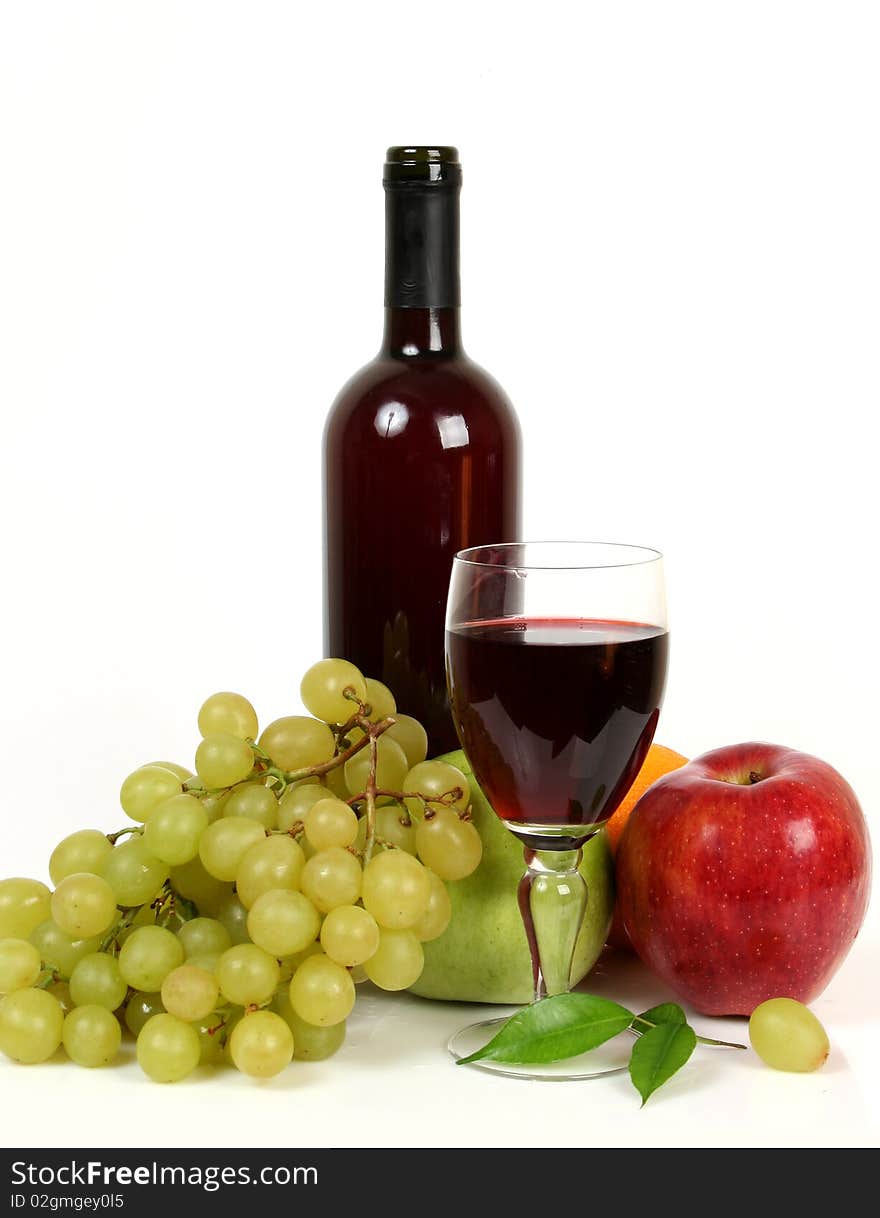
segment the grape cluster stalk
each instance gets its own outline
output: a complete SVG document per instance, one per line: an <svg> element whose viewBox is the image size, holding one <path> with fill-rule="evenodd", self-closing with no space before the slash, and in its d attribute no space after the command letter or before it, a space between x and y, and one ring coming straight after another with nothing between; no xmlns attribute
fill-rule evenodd
<svg viewBox="0 0 880 1218"><path fill-rule="evenodd" d="M0 883L0 1052L21 1064L43 1063L63 1045L69 1059L84 1067L106 1066L118 1058L126 1034L135 1038L137 1059L146 1075L158 1082L178 1082L201 1065L230 1064L250 1077L271 1078L296 1060L322 1060L340 1049L359 983L367 980L387 991L403 990L418 980L424 961L422 944L443 934L453 912L446 884L476 870L483 846L470 818L469 779L453 764L427 759L427 736L418 720L398 712L391 690L342 659L326 659L310 667L301 683L301 697L308 714L277 718L261 731L252 703L237 693L214 693L200 708L194 770L168 761L147 762L122 783L119 802L132 824L108 834L94 828L80 829L59 842L48 861L52 890L39 880L15 877Z"/></svg>

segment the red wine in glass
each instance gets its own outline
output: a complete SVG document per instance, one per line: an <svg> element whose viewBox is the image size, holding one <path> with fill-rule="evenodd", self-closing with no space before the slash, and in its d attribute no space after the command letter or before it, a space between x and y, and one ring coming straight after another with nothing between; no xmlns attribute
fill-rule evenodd
<svg viewBox="0 0 880 1218"><path fill-rule="evenodd" d="M465 751L496 814L516 833L518 825L529 826L533 844L538 826L552 828L555 841L565 837L564 826L591 826L606 820L629 789L644 760L656 728L666 674L668 635L664 629L649 624L589 619L511 617L465 623L446 633L453 715Z"/></svg>

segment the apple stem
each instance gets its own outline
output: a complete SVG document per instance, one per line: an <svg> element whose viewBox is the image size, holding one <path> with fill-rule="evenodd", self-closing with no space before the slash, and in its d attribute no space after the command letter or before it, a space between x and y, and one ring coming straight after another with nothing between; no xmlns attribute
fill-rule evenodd
<svg viewBox="0 0 880 1218"><path fill-rule="evenodd" d="M753 785L761 781L762 776L756 771L752 770L749 774L749 783Z"/></svg>

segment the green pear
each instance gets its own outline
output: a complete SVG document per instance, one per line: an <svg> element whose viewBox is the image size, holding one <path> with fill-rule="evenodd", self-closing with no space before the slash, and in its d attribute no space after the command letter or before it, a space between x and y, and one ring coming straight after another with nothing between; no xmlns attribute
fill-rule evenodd
<svg viewBox="0 0 880 1218"><path fill-rule="evenodd" d="M446 931L436 940L424 944L425 965L423 973L411 989L415 994L434 999L510 1004L528 1003L533 998L530 956L517 900L517 888L524 871L523 846L495 815L475 781L464 753L457 751L440 758L457 766L468 776L471 786L473 822L483 842L483 858L477 870L465 879L447 884L452 904L452 919ZM580 870L587 886L587 908L577 940L571 974L571 984L578 982L594 965L606 941L614 906L613 863L604 829L590 838L585 846ZM564 914L560 901L560 934Z"/></svg>

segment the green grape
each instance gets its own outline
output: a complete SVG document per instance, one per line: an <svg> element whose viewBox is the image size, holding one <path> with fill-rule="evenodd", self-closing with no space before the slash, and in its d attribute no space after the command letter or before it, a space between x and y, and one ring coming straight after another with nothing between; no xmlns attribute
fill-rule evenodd
<svg viewBox="0 0 880 1218"><path fill-rule="evenodd" d="M369 719L373 722L377 723L384 719L395 715L397 709L394 697L390 689L380 681L372 678L366 678L366 701L370 707Z"/></svg>
<svg viewBox="0 0 880 1218"><path fill-rule="evenodd" d="M456 812L449 809L441 809L425 820L416 828L416 842L419 855L423 862L443 880L450 881L462 879L475 871L482 859L482 843L479 834L472 823L460 819Z"/></svg>
<svg viewBox="0 0 880 1218"><path fill-rule="evenodd" d="M213 1020L204 1021L197 1026L200 1046L200 1065L220 1065L224 1063L226 1058L223 1034L224 1029L217 1017Z"/></svg>
<svg viewBox="0 0 880 1218"><path fill-rule="evenodd" d="M118 959L121 976L132 988L149 992L159 991L166 976L184 960L184 948L174 934L165 928L157 926L145 926L135 930L122 946Z"/></svg>
<svg viewBox="0 0 880 1218"><path fill-rule="evenodd" d="M215 919L206 917L197 917L181 925L176 935L183 946L187 959L196 956L215 953L220 954L232 945L230 934L224 925Z"/></svg>
<svg viewBox="0 0 880 1218"><path fill-rule="evenodd" d="M359 860L346 850L336 847L318 852L305 863L301 877L301 890L323 914L337 906L354 904L360 896L363 875Z"/></svg>
<svg viewBox="0 0 880 1218"><path fill-rule="evenodd" d="M215 974L217 965L222 954L222 951L210 953L202 953L187 957L186 962L211 974Z"/></svg>
<svg viewBox="0 0 880 1218"><path fill-rule="evenodd" d="M280 979L280 969L276 959L258 946L249 943L233 946L222 955L215 971L221 992L228 1002L241 1006L258 1005L268 1001L275 991Z"/></svg>
<svg viewBox="0 0 880 1218"><path fill-rule="evenodd" d="M224 817L206 828L202 835L199 846L199 855L206 870L217 879L229 882L234 881L241 861L247 850L256 843L265 839L265 829L255 821L244 817Z"/></svg>
<svg viewBox="0 0 880 1218"><path fill-rule="evenodd" d="M247 926L250 937L255 944L275 957L285 957L302 951L317 938L321 923L320 915L310 900L300 892L285 890L272 890L264 893L254 901L248 917Z"/></svg>
<svg viewBox="0 0 880 1218"><path fill-rule="evenodd" d="M230 794L228 790L207 794L199 793L199 800L208 818L208 823L212 824L224 814L226 805Z"/></svg>
<svg viewBox="0 0 880 1218"><path fill-rule="evenodd" d="M0 1051L8 1057L23 1064L35 1064L45 1061L53 1055L61 1044L64 1017L61 1005L53 996L42 990L28 988L18 990L0 999Z"/></svg>
<svg viewBox="0 0 880 1218"><path fill-rule="evenodd" d="M147 820L152 812L163 800L182 792L182 783L178 775L158 765L145 765L133 772L124 780L120 793L121 805L126 814L134 821L143 822Z"/></svg>
<svg viewBox="0 0 880 1218"><path fill-rule="evenodd" d="M120 946L128 939L135 930L143 926L149 926L156 925L158 911L150 905L144 905L131 916L132 910L127 911L131 919L126 926L120 928L113 936L116 943Z"/></svg>
<svg viewBox="0 0 880 1218"><path fill-rule="evenodd" d="M216 1009L219 993L219 986L213 974L190 963L185 963L173 969L164 979L161 989L162 1002L167 1012L189 1022L196 1022L204 1019Z"/></svg>
<svg viewBox="0 0 880 1218"><path fill-rule="evenodd" d="M392 802L376 810L376 837L396 848L415 857L416 851L415 828L405 808L400 803ZM364 837L366 826L362 818Z"/></svg>
<svg viewBox="0 0 880 1218"><path fill-rule="evenodd" d="M405 753L395 741L387 738L387 733L377 740L377 750L376 785L378 789L393 790L400 790L408 771L408 765ZM345 781L350 795L355 796L365 791L370 769L370 750L367 746L346 761L344 768Z"/></svg>
<svg viewBox="0 0 880 1218"><path fill-rule="evenodd" d="M349 793L344 774L344 766L341 765L334 768L323 775L323 781L330 793L343 801L347 801L349 797Z"/></svg>
<svg viewBox="0 0 880 1218"><path fill-rule="evenodd" d="M253 769L254 763L254 754L251 745L239 738L228 733L217 732L203 738L196 751L195 763L198 776L207 788L221 788L230 787L248 777Z"/></svg>
<svg viewBox="0 0 880 1218"><path fill-rule="evenodd" d="M240 861L236 875L236 886L239 899L246 908L251 908L258 897L270 891L278 889L298 889L305 861L305 857L299 844L285 834L265 837L250 847Z"/></svg>
<svg viewBox="0 0 880 1218"><path fill-rule="evenodd" d="M29 936L29 940L40 953L42 961L64 977L70 977L78 961L84 957L97 951L100 945L100 940L97 936L85 939L74 939L63 931L53 920L49 919L39 925Z"/></svg>
<svg viewBox="0 0 880 1218"><path fill-rule="evenodd" d="M380 943L376 953L362 965L368 977L376 986L389 991L398 991L409 987L418 979L424 966L424 955L421 943L412 930L383 930L380 934Z"/></svg>
<svg viewBox="0 0 880 1218"><path fill-rule="evenodd" d="M68 983L63 981L56 981L45 987L47 992L55 997L62 1009L65 1016L74 1006L71 996Z"/></svg>
<svg viewBox="0 0 880 1218"><path fill-rule="evenodd" d="M279 802L278 821L278 828L285 832L289 831L295 823L303 822L305 815L314 804L329 797L331 793L327 787L315 781L307 784L288 787Z"/></svg>
<svg viewBox="0 0 880 1218"><path fill-rule="evenodd" d="M41 970L41 953L27 940L15 938L0 939L0 995L32 987L39 977Z"/></svg>
<svg viewBox="0 0 880 1218"><path fill-rule="evenodd" d="M130 997L125 1007L124 1018L127 1028L136 1039L142 1028L154 1015L164 1013L164 1007L159 993L134 992Z"/></svg>
<svg viewBox="0 0 880 1218"><path fill-rule="evenodd" d="M304 960L315 954L322 954L322 947L316 939L301 951L280 959L281 981L288 984L293 975Z"/></svg>
<svg viewBox="0 0 880 1218"><path fill-rule="evenodd" d="M100 876L103 865L113 848L107 836L98 830L86 829L76 832L64 838L55 848L49 860L49 871L53 884L57 885L68 876L78 873L91 873Z"/></svg>
<svg viewBox="0 0 880 1218"><path fill-rule="evenodd" d="M198 715L198 727L203 738L218 733L231 735L244 740L255 740L258 733L258 721L256 713L251 703L241 695L229 692L221 692L211 695L203 704Z"/></svg>
<svg viewBox="0 0 880 1218"><path fill-rule="evenodd" d="M335 751L335 737L327 724L306 716L289 716L274 721L265 728L259 740L260 746L281 770L294 771L328 762L333 756Z"/></svg>
<svg viewBox="0 0 880 1218"><path fill-rule="evenodd" d="M250 782L237 787L229 794L223 809L224 816L238 816L252 819L260 824L266 829L276 829L278 825L278 801L272 790L258 782Z"/></svg>
<svg viewBox="0 0 880 1218"><path fill-rule="evenodd" d="M315 1061L324 1060L338 1051L344 1041L346 1025L344 1021L325 1027L307 1023L291 1007L289 995L289 986L284 986L276 994L273 1004L274 1009L288 1025L294 1036L294 1060Z"/></svg>
<svg viewBox="0 0 880 1218"><path fill-rule="evenodd" d="M430 895L428 907L423 915L412 928L415 935L422 942L432 941L442 935L448 926L452 916L452 905L448 890L442 880L432 871L427 871L430 884Z"/></svg>
<svg viewBox="0 0 880 1218"><path fill-rule="evenodd" d="M77 962L70 976L69 987L72 1000L76 1007L99 1005L112 1012L123 1004L128 990L127 982L123 979L117 958L97 952L85 956Z"/></svg>
<svg viewBox="0 0 880 1218"><path fill-rule="evenodd" d="M217 919L227 931L233 946L249 942L247 927L248 912L236 895L232 894L226 900L216 911Z"/></svg>
<svg viewBox="0 0 880 1218"><path fill-rule="evenodd" d="M384 733L384 737L394 740L404 751L409 766L413 768L425 760L427 756L428 746L427 733L419 721L412 717L404 714L395 714L395 723Z"/></svg>
<svg viewBox="0 0 880 1218"><path fill-rule="evenodd" d="M327 723L338 724L346 722L357 709L357 701L365 702L367 694L367 684L360 670L348 661L330 658L322 660L310 667L302 679L300 692L303 703L310 714ZM344 695L346 690L350 691L356 701Z"/></svg>
<svg viewBox="0 0 880 1218"><path fill-rule="evenodd" d="M113 891L117 905L125 907L140 906L153 900L169 877L169 866L155 857L150 851L140 836L120 840L103 864L102 875Z"/></svg>
<svg viewBox="0 0 880 1218"><path fill-rule="evenodd" d="M430 880L427 870L419 861L403 851L389 850L374 856L363 870L363 904L381 927L389 929L403 929L413 927L427 911L431 892Z"/></svg>
<svg viewBox="0 0 880 1218"><path fill-rule="evenodd" d="M354 843L358 830L358 819L356 814L348 804L332 796L318 801L309 808L304 817L305 833L311 845L318 851L331 847L346 847Z"/></svg>
<svg viewBox="0 0 880 1218"><path fill-rule="evenodd" d="M361 964L374 954L379 945L379 928L373 916L364 908L355 905L337 906L327 914L321 928L320 941L328 957L336 963L347 968Z"/></svg>
<svg viewBox="0 0 880 1218"><path fill-rule="evenodd" d="M316 954L305 960L294 974L289 986L289 999L292 1009L306 1022L319 1026L330 1026L344 1021L352 1010L355 1000L355 988L348 971L324 955Z"/></svg>
<svg viewBox="0 0 880 1218"><path fill-rule="evenodd" d="M145 1074L154 1081L162 1083L176 1082L188 1076L200 1064L201 1050L198 1032L188 1023L164 1013L154 1015L145 1023L138 1036L136 1049L138 1061Z"/></svg>
<svg viewBox="0 0 880 1218"><path fill-rule="evenodd" d="M163 761L154 761L147 764L168 770L179 778L182 783L183 783L194 777L193 771L183 766L173 762Z"/></svg>
<svg viewBox="0 0 880 1218"><path fill-rule="evenodd" d="M114 891L104 878L87 873L76 873L63 879L52 895L50 906L53 919L65 933L77 938L92 937L106 932L118 916Z"/></svg>
<svg viewBox="0 0 880 1218"><path fill-rule="evenodd" d="M230 883L221 881L210 875L205 869L199 856L185 864L171 869L170 878L174 890L186 899L194 903L202 914L214 914L232 894L233 890Z"/></svg>
<svg viewBox="0 0 880 1218"><path fill-rule="evenodd" d="M424 761L411 768L404 780L404 789L408 792L417 792L427 797L430 809L435 810L452 807L464 811L470 802L470 790L467 778L457 767L443 761ZM409 813L418 821L422 818L424 811L422 799L410 798L405 801ZM461 793L451 802L440 802L439 798L457 789Z"/></svg>
<svg viewBox="0 0 880 1218"><path fill-rule="evenodd" d="M197 856L201 835L209 825L209 817L198 798L190 794L180 794L169 798L157 806L146 823L142 839L146 848L158 859L172 866L183 865Z"/></svg>
<svg viewBox="0 0 880 1218"><path fill-rule="evenodd" d="M228 1041L229 1053L236 1067L241 1073L258 1078L268 1078L277 1075L291 1063L294 1051L294 1039L290 1026L279 1014L267 1010L249 1013L237 1023Z"/></svg>
<svg viewBox="0 0 880 1218"><path fill-rule="evenodd" d="M62 1036L64 1047L70 1059L80 1066L91 1068L108 1065L117 1057L121 1044L121 1027L114 1014L102 1005L81 1005L66 1015L63 1023Z"/></svg>
<svg viewBox="0 0 880 1218"><path fill-rule="evenodd" d="M16 877L0 881L0 938L27 938L42 923L49 919L51 894L46 885L36 880Z"/></svg>
<svg viewBox="0 0 880 1218"><path fill-rule="evenodd" d="M819 1068L827 1059L830 1049L829 1039L823 1025L807 1007L792 998L782 997L764 1001L753 1011L749 1021L749 1035L752 1047L765 1064L777 1070L797 1072L811 1072Z"/></svg>

